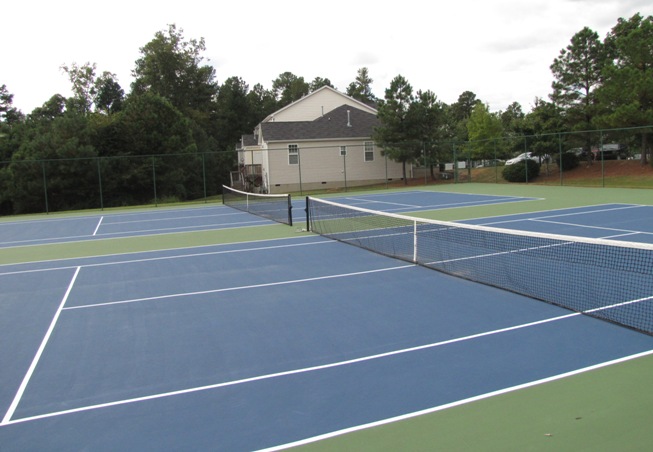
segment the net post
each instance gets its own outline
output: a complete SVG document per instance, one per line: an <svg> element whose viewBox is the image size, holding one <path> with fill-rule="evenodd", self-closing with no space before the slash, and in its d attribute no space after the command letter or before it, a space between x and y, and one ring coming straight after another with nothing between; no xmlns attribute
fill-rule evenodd
<svg viewBox="0 0 653 452"><path fill-rule="evenodd" d="M311 197L307 196L306 197L306 205L305 209L306 217L306 230L309 231L310 231L310 217L309 198Z"/></svg>
<svg viewBox="0 0 653 452"><path fill-rule="evenodd" d="M287 199L288 201L288 222L289 226L293 226L292 213L292 206L291 195L289 194Z"/></svg>

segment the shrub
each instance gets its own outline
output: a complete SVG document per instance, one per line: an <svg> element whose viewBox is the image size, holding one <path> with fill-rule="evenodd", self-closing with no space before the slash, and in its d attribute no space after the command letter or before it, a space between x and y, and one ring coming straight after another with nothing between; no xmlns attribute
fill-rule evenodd
<svg viewBox="0 0 653 452"><path fill-rule="evenodd" d="M534 179L540 174L540 164L530 159L511 165L505 166L502 175L505 180L509 182L526 182Z"/></svg>
<svg viewBox="0 0 653 452"><path fill-rule="evenodd" d="M579 164L579 157L575 154L570 152L566 152L561 155L563 156L557 155L556 158L556 162L559 168L563 171L567 171L576 168Z"/></svg>

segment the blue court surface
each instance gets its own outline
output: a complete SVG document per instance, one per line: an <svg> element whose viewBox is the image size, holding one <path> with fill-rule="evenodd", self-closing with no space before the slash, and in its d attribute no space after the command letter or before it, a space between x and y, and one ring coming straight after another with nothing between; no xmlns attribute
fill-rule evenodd
<svg viewBox="0 0 653 452"><path fill-rule="evenodd" d="M256 450L274 448L345 430L434 410L553 379L653 351L653 337L488 286L480 285L313 235L299 235L292 238L120 255L0 266L0 450L5 451L46 450ZM533 216L474 220L480 223L500 222L501 227L528 225L553 229L583 228L595 232L596 224L589 217L602 211L618 212L597 236L618 236L633 228L624 224L626 205L579 211L542 212ZM234 217L245 225L263 220L222 207L212 208L229 225ZM651 237L650 229L627 238ZM7 240L3 233L3 243L28 240L23 236ZM75 233L82 237L91 220ZM34 226L35 235L47 230Z"/></svg>
<svg viewBox="0 0 653 452"><path fill-rule="evenodd" d="M267 220L218 205L207 205L197 207L172 209L166 208L151 209L132 213L119 213L91 214L84 216L63 216L53 215L49 218L34 220L25 220L0 223L0 248L7 247L104 239L211 230L237 228L269 224Z"/></svg>
<svg viewBox="0 0 653 452"><path fill-rule="evenodd" d="M103 213L69 217L54 215L50 218L7 222L0 222L0 248L30 245L69 242L175 233L196 232L209 230L242 228L270 224L268 220L254 216L217 204L206 204L188 208L158 208L128 213ZM393 212L400 212L443 209L456 207L526 201L533 198L501 196L453 194L422 191L403 192L358 196L347 196L332 198L342 203L377 210ZM305 199L296 196L293 200L293 215L295 224L302 224L305 220Z"/></svg>
<svg viewBox="0 0 653 452"><path fill-rule="evenodd" d="M339 203L362 208L387 212L398 213L445 209L516 202L533 201L535 198L493 195L479 195L435 192L431 191L402 191L404 192L369 194L356 196L344 195L327 198Z"/></svg>
<svg viewBox="0 0 653 452"><path fill-rule="evenodd" d="M465 223L536 232L553 233L583 237L608 239L648 243L653 243L653 206L621 204L606 204L547 212L543 212L470 220Z"/></svg>

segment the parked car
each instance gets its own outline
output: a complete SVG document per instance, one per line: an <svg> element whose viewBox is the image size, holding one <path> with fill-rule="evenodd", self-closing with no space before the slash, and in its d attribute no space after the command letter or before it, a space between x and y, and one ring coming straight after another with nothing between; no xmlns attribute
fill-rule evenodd
<svg viewBox="0 0 653 452"><path fill-rule="evenodd" d="M475 167L477 168L488 167L494 167L502 165L505 163L503 160L497 159L493 159L491 160L484 160L477 163Z"/></svg>
<svg viewBox="0 0 653 452"><path fill-rule="evenodd" d="M613 143L611 144L604 144L601 148L593 149L592 151L596 160L600 160L602 157L604 160L615 159L627 159L629 155L627 146L622 144Z"/></svg>
<svg viewBox="0 0 653 452"><path fill-rule="evenodd" d="M549 155L539 156L533 155L532 151L527 153L523 153L514 158L510 159L505 162L505 165L511 165L529 159L534 161L538 163L542 163L549 160Z"/></svg>

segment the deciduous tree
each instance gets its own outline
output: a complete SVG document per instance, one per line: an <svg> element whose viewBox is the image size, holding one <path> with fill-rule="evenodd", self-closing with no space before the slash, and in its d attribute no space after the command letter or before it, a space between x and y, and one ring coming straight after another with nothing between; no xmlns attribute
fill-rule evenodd
<svg viewBox="0 0 653 452"><path fill-rule="evenodd" d="M477 103L474 107L467 123L468 134L470 141L470 149L473 158L479 160L487 160L496 158L497 148L497 142L501 137L503 133L503 126L500 117L496 114L491 113L488 106L482 103Z"/></svg>
<svg viewBox="0 0 653 452"><path fill-rule="evenodd" d="M182 29L178 29L173 23L166 31L160 31L156 33L154 39L141 48L141 57L136 62L132 74L135 79L132 85L132 94L139 95L145 93L152 93L167 99L171 104L186 115L189 111L206 112L211 110L218 88L215 78L215 69L211 66L204 64L204 59L202 55L206 48L204 38L185 40Z"/></svg>

